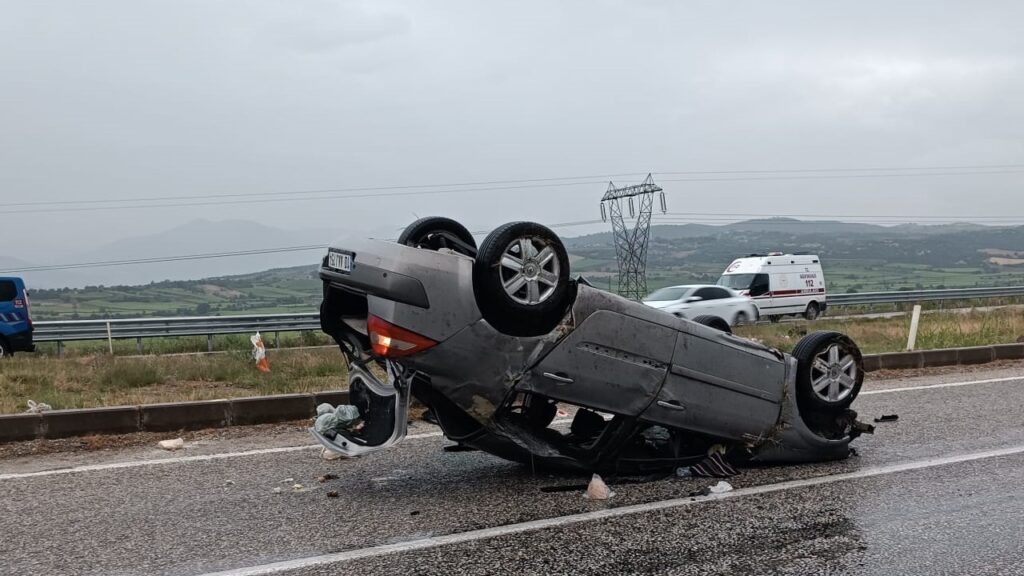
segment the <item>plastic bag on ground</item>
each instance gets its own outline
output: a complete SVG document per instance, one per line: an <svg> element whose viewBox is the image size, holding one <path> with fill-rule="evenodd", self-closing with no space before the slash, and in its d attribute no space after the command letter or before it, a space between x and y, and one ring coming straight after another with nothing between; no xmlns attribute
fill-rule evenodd
<svg viewBox="0 0 1024 576"><path fill-rule="evenodd" d="M171 440L165 440L158 442L158 446L162 449L172 451L180 449L184 447L184 442L182 438L178 438Z"/></svg>
<svg viewBox="0 0 1024 576"><path fill-rule="evenodd" d="M593 474L591 481L588 486L585 496L587 499L596 500L605 500L614 496L615 494L607 485L598 474Z"/></svg>
<svg viewBox="0 0 1024 576"><path fill-rule="evenodd" d="M47 411L52 410L52 406L48 404L40 402L41 403L37 403L31 399L27 401L28 410L27 408L26 413L41 413Z"/></svg>
<svg viewBox="0 0 1024 576"><path fill-rule="evenodd" d="M259 332L258 332L250 338L250 340L254 347L252 354L256 364L257 369L263 372L270 372L269 363L266 357L266 351Z"/></svg>
<svg viewBox="0 0 1024 576"><path fill-rule="evenodd" d="M342 431L348 431L360 420L361 416L356 406L350 405L340 405L331 411L325 411L321 413L322 404L318 409L318 416L314 424L314 428L317 432L326 436L331 437Z"/></svg>
<svg viewBox="0 0 1024 576"><path fill-rule="evenodd" d="M728 492L733 490L732 485L727 482L723 481L719 481L718 483L707 488L707 492L710 494L718 494Z"/></svg>

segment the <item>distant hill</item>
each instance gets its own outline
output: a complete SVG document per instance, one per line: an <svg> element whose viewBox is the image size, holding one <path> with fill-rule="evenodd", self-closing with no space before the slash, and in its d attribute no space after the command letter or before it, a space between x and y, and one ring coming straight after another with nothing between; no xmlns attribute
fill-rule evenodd
<svg viewBox="0 0 1024 576"><path fill-rule="evenodd" d="M883 226L826 221L769 219L714 226L698 224L653 226L648 255L649 287L688 282L714 282L726 265L738 256L767 251L812 252L821 256L830 290L837 292L966 286L1024 285L1024 227L993 227L960 224ZM175 263L160 264L156 270L138 271L134 267L89 269L105 280L86 289L47 290L31 281L38 318L70 318L290 312L315 310L321 298L321 284L316 275L318 252L195 261L185 268ZM215 222L200 221L165 232L116 243L95 254L80 257L106 260L166 254L181 254L306 244L326 244L333 235L326 231L289 232L241 221ZM615 254L610 232L564 239L573 261L573 272L599 279L599 285L611 285L616 271ZM131 279L156 275L174 280L141 283ZM233 238L233 244L214 243L214 238ZM25 266L8 258L6 266Z"/></svg>

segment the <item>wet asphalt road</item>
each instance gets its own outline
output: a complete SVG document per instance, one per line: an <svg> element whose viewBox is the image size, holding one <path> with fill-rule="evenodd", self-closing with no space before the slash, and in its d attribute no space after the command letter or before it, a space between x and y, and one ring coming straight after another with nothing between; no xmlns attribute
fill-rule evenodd
<svg viewBox="0 0 1024 576"><path fill-rule="evenodd" d="M727 499L690 501L688 494L712 483L698 478L612 486L617 494L610 502L587 502L580 492L541 492L541 487L580 483L585 478L544 474L481 453L444 453L444 442L429 425L412 431L427 436L410 439L390 452L350 461L322 461L311 448L231 457L23 477L16 475L70 465L144 461L309 444L303 435L213 443L169 455L150 448L0 461L0 571L4 574L204 574L221 571L299 575L353 573L478 574L589 573L752 574L1024 574L1024 381L1017 380L894 392L901 387L1013 377L1024 373L1022 366L897 381L869 381L855 406L865 418L897 412L900 421L879 425L875 435L857 439L858 456L843 462L746 470L730 481L738 490ZM372 547L468 533L463 542L381 554ZM575 516L605 510L626 510L632 513L602 520ZM546 519L554 524L541 530L517 531L517 524ZM368 557L347 561L322 556L353 551ZM485 530L511 526L512 533L494 536ZM320 484L316 478L329 473L339 477ZM929 462L954 456L961 461Z"/></svg>

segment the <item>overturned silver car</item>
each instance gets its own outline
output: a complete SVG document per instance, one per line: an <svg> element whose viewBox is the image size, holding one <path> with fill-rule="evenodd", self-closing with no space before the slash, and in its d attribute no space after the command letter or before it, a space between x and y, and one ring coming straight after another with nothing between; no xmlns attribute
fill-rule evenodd
<svg viewBox="0 0 1024 576"><path fill-rule="evenodd" d="M553 468L589 471L644 472L690 464L703 459L714 444L727 447L732 461L785 462L841 459L850 454L850 442L862 429L849 407L863 384L862 356L854 341L837 332L814 332L803 338L790 355L731 334L727 323L709 316L688 321L592 287L584 279L570 279L568 256L558 236L537 223L515 222L496 229L477 247L471 234L456 221L434 217L414 221L396 242L370 239L343 240L331 246L320 269L324 290L321 326L339 345L350 365L350 395L364 423L360 430L314 435L327 449L352 457L391 447L404 438L411 396L430 407L448 439L507 459ZM571 423L554 422L558 406L573 406Z"/></svg>

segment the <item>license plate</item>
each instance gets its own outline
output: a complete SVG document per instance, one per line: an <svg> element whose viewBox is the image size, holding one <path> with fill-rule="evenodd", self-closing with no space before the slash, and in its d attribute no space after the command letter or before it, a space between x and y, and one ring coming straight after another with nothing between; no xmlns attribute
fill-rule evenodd
<svg viewBox="0 0 1024 576"><path fill-rule="evenodd" d="M329 268L339 271L348 273L352 271L353 258L352 254L330 251L328 254L328 260L327 264Z"/></svg>

